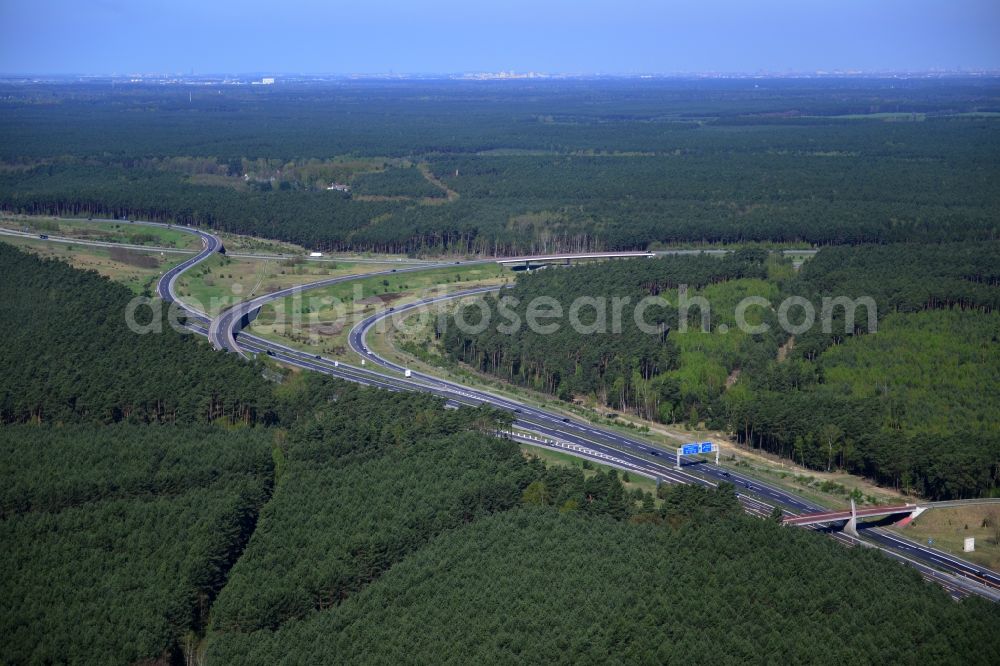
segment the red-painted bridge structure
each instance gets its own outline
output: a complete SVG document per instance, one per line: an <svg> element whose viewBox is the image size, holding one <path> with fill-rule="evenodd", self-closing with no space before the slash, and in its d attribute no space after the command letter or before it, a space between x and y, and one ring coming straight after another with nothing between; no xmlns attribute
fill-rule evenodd
<svg viewBox="0 0 1000 666"><path fill-rule="evenodd" d="M982 499L958 500L935 502L926 502L888 506L874 506L857 509L852 499L851 509L798 515L785 517L782 523L788 525L805 526L830 523L843 522L845 531L856 532L856 524L858 519L882 517L896 515L906 515L897 524L905 526L926 510L936 508L942 508L962 506L972 504L985 504L1000 503L1000 498L984 498Z"/></svg>
<svg viewBox="0 0 1000 666"><path fill-rule="evenodd" d="M909 523L927 508L913 504L908 504L893 506L877 506L858 509L852 504L852 509L799 515L786 517L782 523L789 525L804 526L828 523L847 522L845 529L850 532L856 525L857 519L881 517L902 514L909 514L899 523L904 525Z"/></svg>

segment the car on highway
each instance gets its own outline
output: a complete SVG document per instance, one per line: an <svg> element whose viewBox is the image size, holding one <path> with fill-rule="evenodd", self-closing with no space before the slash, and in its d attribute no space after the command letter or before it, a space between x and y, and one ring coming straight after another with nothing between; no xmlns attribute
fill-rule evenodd
<svg viewBox="0 0 1000 666"><path fill-rule="evenodd" d="M665 465L673 466L673 452L669 450L656 450L648 447L652 446L647 444L648 455L656 457L669 457L668 462L660 461L646 461L644 465L655 473L657 468L661 468ZM586 422L581 421L576 423L574 427L562 432L561 436L565 437L571 443L587 442L587 439L575 433L577 429L593 432L597 432L588 427ZM374 363L374 352L362 344L363 339L363 335L356 333L351 338L351 343L354 349L360 350L362 356L361 365L364 365L368 355L373 356ZM732 474L728 471L716 468L721 475L730 480L733 484L742 485L749 491L756 491L755 487L750 482ZM558 417L557 413L541 411L541 417L552 423L558 419L565 424L574 424L570 417ZM627 443L628 448L637 451L641 451L640 442L613 435L608 436L614 439L624 439ZM775 492L765 483L757 494L763 494L769 496L775 496ZM297 363L295 355L293 353L290 358L287 356L283 358L283 362L287 360L292 365ZM455 391L473 399L479 398L474 391L472 394L463 391ZM969 568L964 571L970 577L975 576L976 569ZM605 416L609 419L618 418L618 415L612 412L608 412ZM985 571L979 570L978 575L985 577L994 575ZM165 291L167 282L161 279L161 283L157 287ZM276 352L266 348L266 354L273 357L276 357ZM531 411L530 414L538 415L540 413L534 407L528 407ZM456 409L456 403L450 402L446 405L450 409ZM512 411L516 414L522 414L522 408L513 408ZM405 370L399 366L389 366L401 371L406 371L408 376L410 372ZM400 306L404 311L409 307L409 303ZM542 441L546 441L551 444L553 440L546 440L543 436ZM339 367L339 362L333 362L334 367ZM312 368L319 370L323 368L316 365ZM303 368L312 364L302 363ZM301 356L297 358L302 361L305 356ZM236 351L227 349L223 347L225 351ZM323 357L317 355L315 358L319 359ZM363 380L358 380L362 383L368 383ZM206 238L215 239L211 235ZM192 264L197 264L197 258ZM484 402L489 403L488 397ZM551 429L557 430L558 426ZM212 255L209 252L206 257ZM205 235L201 238L205 240ZM389 308L390 311L395 308ZM380 359L379 363L383 363ZM637 448L632 449L633 446Z"/></svg>
<svg viewBox="0 0 1000 666"><path fill-rule="evenodd" d="M48 235L44 234L39 234L39 238L44 240L49 238Z"/></svg>

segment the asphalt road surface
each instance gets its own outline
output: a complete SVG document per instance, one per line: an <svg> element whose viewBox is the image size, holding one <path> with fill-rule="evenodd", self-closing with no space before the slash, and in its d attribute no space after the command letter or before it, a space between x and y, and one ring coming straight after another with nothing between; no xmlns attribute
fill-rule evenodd
<svg viewBox="0 0 1000 666"><path fill-rule="evenodd" d="M278 291L235 306L214 319L180 302L175 293L175 282L182 273L220 250L221 242L213 235L196 229L175 225L171 227L197 235L204 245L201 251L163 274L156 287L159 297L184 309L189 330L207 336L215 347L242 354L265 354L287 364L328 374L350 381L394 391L423 391L442 397L449 407L486 404L512 413L514 431L507 436L539 446L559 450L653 478L662 483L689 483L712 487L723 482L734 484L740 501L748 512L765 517L777 505L789 516L827 510L785 490L702 460L684 463L677 470L673 453L622 433L515 400L411 370L409 377L402 376L406 369L374 353L365 341L366 335L381 319L441 301L497 289L485 288L439 296L367 317L351 330L348 344L367 362L381 367L384 372L328 359L241 332L241 322L261 305L300 292L354 279L368 278L393 271L339 277ZM915 567L924 577L943 585L955 598L974 594L1000 602L1000 577L994 572L880 528L861 524L861 539L832 529L820 529L846 545L877 547L889 556ZM417 267L397 268L396 272L422 270L445 264L425 264ZM167 226L149 222L135 222L148 225Z"/></svg>

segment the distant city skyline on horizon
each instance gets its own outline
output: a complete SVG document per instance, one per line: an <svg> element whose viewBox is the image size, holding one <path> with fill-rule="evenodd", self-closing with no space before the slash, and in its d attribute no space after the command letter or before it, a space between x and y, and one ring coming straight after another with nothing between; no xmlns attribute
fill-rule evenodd
<svg viewBox="0 0 1000 666"><path fill-rule="evenodd" d="M621 0L615 3L581 0L513 1L482 6L456 0L429 0L419 5L399 0L370 0L363 6L338 1L302 0L279 7L261 0L202 2L194 0L150 0L139 4L116 0L5 0L0 6L0 73L7 75L82 75L272 73L279 75L371 76L517 72L533 71L553 76L723 75L850 73L866 74L1000 71L1000 3L988 0L961 0L948 4L927 0L900 0L797 3L791 0L761 0L750 5L739 0L703 0L697 3Z"/></svg>

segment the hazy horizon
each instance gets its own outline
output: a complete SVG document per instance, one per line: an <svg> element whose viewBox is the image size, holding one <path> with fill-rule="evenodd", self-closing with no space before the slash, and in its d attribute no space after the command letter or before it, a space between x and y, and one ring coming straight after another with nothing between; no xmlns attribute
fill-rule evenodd
<svg viewBox="0 0 1000 666"><path fill-rule="evenodd" d="M605 72L572 72L533 70L380 71L340 71L318 72L282 71L268 69L239 71L198 71L193 68L188 71L57 71L52 72L0 70L0 78L38 77L46 79L117 78L140 77L153 79L158 77L182 80L229 78L234 80L267 77L282 79L350 79L354 80L379 79L474 80L475 75L497 75L489 80L498 80L502 78L567 80L572 79L646 79L667 80L726 79L869 78L894 77L927 78L948 77L993 78L1000 77L1000 66L992 68L871 69L834 69L773 71L769 70L741 71Z"/></svg>
<svg viewBox="0 0 1000 666"><path fill-rule="evenodd" d="M764 0L751 6L736 0L707 0L692 6L632 0L617 3L513 0L500 6L479 6L454 0L430 0L420 5L390 0L373 0L362 7L352 4L311 0L279 6L259 1L206 3L184 0L131 3L107 0L79 3L68 0L8 0L0 6L0 73L44 75L183 74L267 73L293 75L405 74L409 75L507 71L573 75L786 74L828 72L1000 71L1000 5L986 0L964 0L948 4L920 0L871 3L860 0L803 4L784 0Z"/></svg>

